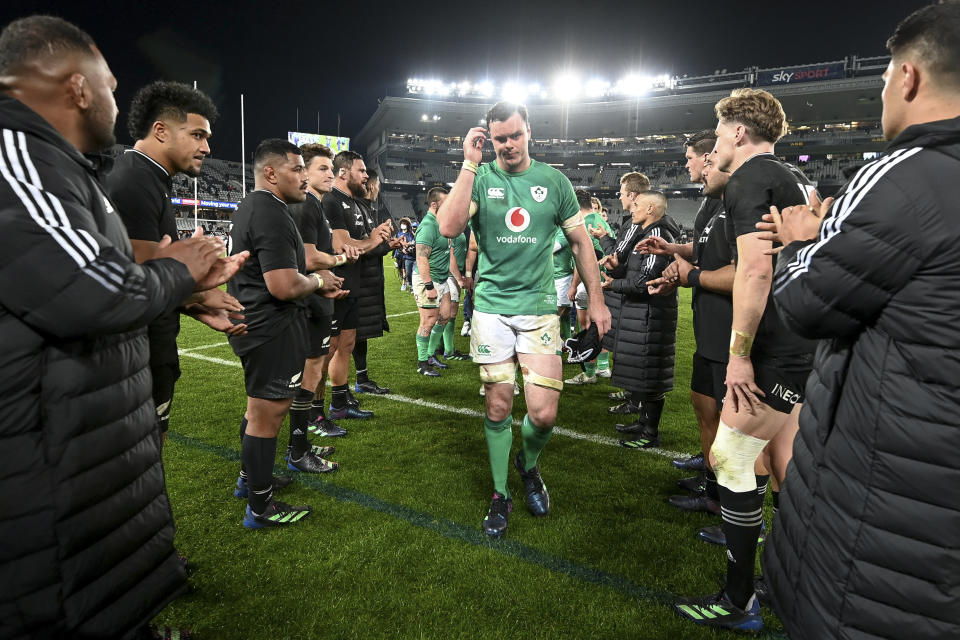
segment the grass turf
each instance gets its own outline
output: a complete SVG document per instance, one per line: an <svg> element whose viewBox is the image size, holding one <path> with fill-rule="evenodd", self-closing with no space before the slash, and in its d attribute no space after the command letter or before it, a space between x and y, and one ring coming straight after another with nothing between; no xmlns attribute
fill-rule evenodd
<svg viewBox="0 0 960 640"><path fill-rule="evenodd" d="M564 389L557 424L574 434L555 433L539 462L553 502L550 516L537 520L527 512L518 475L511 470L510 485L516 502L505 539L488 541L479 528L492 492L481 414L483 406L475 364L455 361L440 379L417 376L414 337L418 319L411 294L401 291L391 264L387 265L386 296L391 332L369 342L369 375L395 395L386 397L358 395L363 407L376 412L374 420L341 422L351 432L344 438L315 440L336 446L340 471L322 476L303 475L278 497L293 504L310 504L315 511L298 526L249 532L240 525L244 503L231 495L239 466L239 423L245 404L242 371L224 337L185 317L180 337L182 379L178 383L164 456L169 492L177 525L176 547L192 562L191 591L170 605L157 619L162 624L192 628L197 638L626 638L711 638L722 634L681 621L669 607L674 596L716 592L724 567L723 549L696 541L695 530L719 519L680 512L665 503L684 474L673 469L666 455L615 447L614 417L606 414L608 383ZM687 397L693 342L688 290L681 290L675 391L668 395L660 432L664 449L692 453L699 448L696 422ZM780 636L777 620L766 610L767 635ZM278 443L278 471L289 431L285 424ZM467 352L469 338L459 337L462 314L457 323L457 349ZM523 394L515 399L513 418L523 418ZM578 366L564 365L565 378L579 372ZM514 445L519 447L519 428L514 426Z"/></svg>

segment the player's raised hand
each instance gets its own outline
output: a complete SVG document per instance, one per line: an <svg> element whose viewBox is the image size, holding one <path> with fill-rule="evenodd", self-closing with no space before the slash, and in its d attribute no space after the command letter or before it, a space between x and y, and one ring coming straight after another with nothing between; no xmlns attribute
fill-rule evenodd
<svg viewBox="0 0 960 640"><path fill-rule="evenodd" d="M480 127L474 127L469 130L464 139L463 147L465 160L479 164L482 160L482 149L487 137L487 129Z"/></svg>

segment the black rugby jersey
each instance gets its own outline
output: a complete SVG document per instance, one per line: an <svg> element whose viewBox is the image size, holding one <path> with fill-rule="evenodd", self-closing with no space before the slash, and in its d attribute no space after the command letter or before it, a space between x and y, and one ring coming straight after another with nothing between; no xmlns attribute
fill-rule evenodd
<svg viewBox="0 0 960 640"><path fill-rule="evenodd" d="M105 188L127 230L128 236L131 240L159 242L165 234L173 241L177 240L177 225L170 197L172 190L172 180L165 168L144 153L131 148L119 156L105 179ZM180 311L176 309L158 316L148 327L150 346L150 363L154 366L178 361L176 339L180 329Z"/></svg>
<svg viewBox="0 0 960 640"><path fill-rule="evenodd" d="M305 202L287 205L301 236L304 244L313 244L319 252L334 255L332 231L328 222L322 211L320 199L314 194L308 191ZM334 301L317 293L307 298L307 305L312 315L333 315Z"/></svg>
<svg viewBox="0 0 960 640"><path fill-rule="evenodd" d="M295 322L303 322L305 303L301 300L281 300L270 295L263 274L274 269L295 269L302 274L306 274L303 242L286 204L267 190L258 190L250 193L241 201L235 214L231 235L234 253L250 250L250 256L244 265L228 283L228 290L244 307L245 322L248 326L248 334L228 338L237 355L241 355L285 331Z"/></svg>
<svg viewBox="0 0 960 640"><path fill-rule="evenodd" d="M736 261L736 240L738 236L757 232L756 225L773 205L782 210L787 207L809 203L811 194L816 192L815 185L797 168L780 160L771 153L763 153L751 157L732 174L723 192L723 205L727 213L726 230L732 253ZM816 347L814 342L800 337L786 329L776 310L773 300L771 287L766 306L757 330L752 353L755 358L811 355ZM771 258L775 271L778 258L775 254Z"/></svg>
<svg viewBox="0 0 960 640"><path fill-rule="evenodd" d="M693 324L698 353L705 358L721 362L727 362L729 354L729 338L732 321L732 295L712 291L701 287L692 287ZM699 213L705 212L712 216L704 221L699 214L694 227L694 255L700 270L713 271L730 264L733 258L727 238L726 221L727 216L720 199L705 197Z"/></svg>
<svg viewBox="0 0 960 640"><path fill-rule="evenodd" d="M332 230L346 230L353 240L363 240L368 238L370 233L368 226L367 215L352 196L336 188L325 194L320 202L323 213ZM349 297L354 297L354 291L357 287L362 277L360 260L352 264L345 264L333 270L336 274L345 279L341 287L352 291Z"/></svg>

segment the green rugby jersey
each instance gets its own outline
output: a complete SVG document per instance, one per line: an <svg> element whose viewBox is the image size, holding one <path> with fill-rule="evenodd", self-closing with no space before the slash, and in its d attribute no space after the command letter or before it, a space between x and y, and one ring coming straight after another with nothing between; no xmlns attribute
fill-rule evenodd
<svg viewBox="0 0 960 640"><path fill-rule="evenodd" d="M579 208L571 182L558 170L532 159L528 170L518 173L508 173L501 170L495 161L481 167L475 179L471 199L478 207L470 222L479 247L479 278L475 292L475 308L483 312L507 315L543 315L556 313L557 301L553 275L553 248L556 232L563 222L579 213Z"/></svg>
<svg viewBox="0 0 960 640"><path fill-rule="evenodd" d="M594 249L597 255L604 255L604 251L599 239L592 236L589 232L589 227L599 227L604 229L611 238L616 238L616 235L607 222L600 214L592 212L584 216L585 225L593 243ZM606 269L600 268L601 273Z"/></svg>
<svg viewBox="0 0 960 640"><path fill-rule="evenodd" d="M558 229L555 238L555 243L559 243L561 248L553 253L554 279L560 279L570 275L573 273L575 262L573 253L568 241L562 229Z"/></svg>
<svg viewBox="0 0 960 640"><path fill-rule="evenodd" d="M438 282L444 282L450 275L449 263L450 259L450 240L439 233L437 217L430 211L422 220L417 231L415 241L417 245L426 245L432 249L428 259L431 281ZM419 267L415 266L415 270L419 275Z"/></svg>
<svg viewBox="0 0 960 640"><path fill-rule="evenodd" d="M462 275L465 270L465 264L468 248L467 238L465 233L462 233L451 240L451 246L456 264Z"/></svg>

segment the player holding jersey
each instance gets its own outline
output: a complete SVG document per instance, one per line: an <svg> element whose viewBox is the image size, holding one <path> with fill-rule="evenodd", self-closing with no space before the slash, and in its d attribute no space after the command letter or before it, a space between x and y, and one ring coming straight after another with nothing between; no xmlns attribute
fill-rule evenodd
<svg viewBox="0 0 960 640"><path fill-rule="evenodd" d="M563 229L592 299L602 301L590 306L590 318L602 336L610 326L610 314L603 303L595 257L570 180L555 169L530 158L528 148L531 133L526 106L502 101L492 107L485 117L497 161L478 167L488 129L473 127L464 138L464 163L456 182L438 212L439 229L445 237L459 236L469 219L480 252L471 335L471 356L479 365L485 389L486 416L484 423L494 487L493 499L482 525L486 534L498 538L505 532L512 503L507 482L512 436L513 383L518 362L523 374L528 412L522 423L522 448L513 461L525 484L528 508L537 517L549 513L549 495L539 473L538 459L551 434L556 419L559 394L562 389L559 324L552 255L557 228Z"/></svg>

